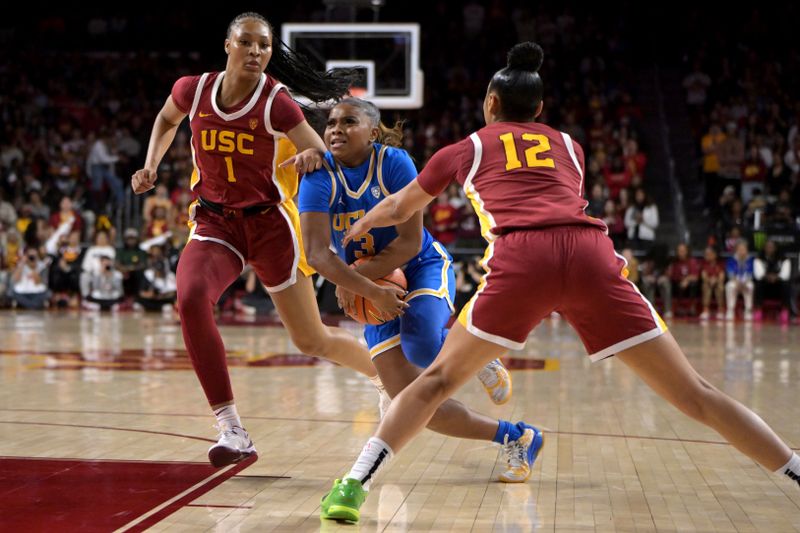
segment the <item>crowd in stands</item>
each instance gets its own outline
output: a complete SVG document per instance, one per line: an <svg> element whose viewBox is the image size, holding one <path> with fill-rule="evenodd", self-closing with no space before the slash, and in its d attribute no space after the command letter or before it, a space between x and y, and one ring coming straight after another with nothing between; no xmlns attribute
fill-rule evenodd
<svg viewBox="0 0 800 533"><path fill-rule="evenodd" d="M742 316L747 320L761 320L765 306L775 309L777 317L783 324L798 316L798 286L800 282L800 265L796 259L800 246L800 103L793 89L800 80L800 64L796 61L797 47L789 47L775 54L759 48L765 44L754 37L762 34L769 19L753 15L739 30L726 20L729 38L707 39L713 28L698 28L699 43L687 43L691 51L686 54L686 72L683 83L692 132L699 148L700 157L698 178L703 184L704 195L697 198L692 215L703 217L708 223L706 233L694 236L695 253L685 244L678 245L672 260L648 260L648 273L643 283L645 293L659 298L667 315L673 314L673 301L682 301L680 312L706 319L711 318L710 301L716 300L717 318L732 318L738 296L743 297Z"/></svg>
<svg viewBox="0 0 800 533"><path fill-rule="evenodd" d="M687 101L704 151L703 166L709 214L719 221L713 231L704 263L679 246L673 267L649 253L658 239L659 209L647 190L648 159L641 132L642 112L634 95L629 50L618 29L605 21L564 9L557 17L519 2L511 10L512 28L502 2L434 3L432 18L422 22L423 47L437 52L422 55L426 81L425 105L421 110L385 114L384 121L406 120L404 145L421 168L437 150L482 126L481 104L489 74L504 62L503 51L515 42L533 38L547 50L541 72L547 86L542 122L568 133L583 146L586 156L586 214L605 220L617 250L629 250L631 276L669 317L674 303L696 299L699 316L728 316L730 298L743 294L746 317L758 317L759 302L779 294L782 313L796 301L781 283L786 277L780 241L770 257L761 251L767 239L758 242L759 260L752 262L749 284L747 267L725 268L725 262L754 230L794 224L797 215L800 150L797 115L789 94L769 78L777 76L778 68L749 54L712 66L700 51L696 68L686 76ZM153 120L176 77L222 66L221 54L187 52L153 53L120 51L111 45L107 53L4 48L0 97L0 304L28 308L59 307L98 309L170 309L175 297L175 268L188 234L188 207L193 197L187 186L192 167L188 129L184 123L159 169L159 186L141 203L130 201L129 176L143 161ZM481 270L474 253L483 248L478 221L461 189L453 184L428 208L426 226L457 258L460 300L474 291ZM247 269L219 305L253 314L270 312L271 304ZM753 99L755 81L776 91L774 102ZM105 27L105 44L120 42L106 37L126 26L118 22L90 26L90 32ZM444 30L460 47L438 47L433 39ZM121 226L117 215L122 209L132 223ZM44 19L50 32L60 24ZM745 270L741 282L731 275Z"/></svg>
<svg viewBox="0 0 800 533"><path fill-rule="evenodd" d="M733 320L740 316L744 321L762 320L766 306L770 303L769 309L777 320L787 325L791 314L796 314L797 287L792 285L790 276L792 267L789 259L779 254L776 242L768 239L762 252L757 255L751 254L747 241L739 239L732 255L726 259L721 259L715 247L707 246L702 259L693 257L688 246L682 243L677 246L672 260L667 263L666 268L660 269L653 257L646 256L641 260L635 257L630 248L622 251L628 262L629 279L638 285L651 302L657 303L665 318L671 318L676 312L684 316L695 316L701 319Z"/></svg>

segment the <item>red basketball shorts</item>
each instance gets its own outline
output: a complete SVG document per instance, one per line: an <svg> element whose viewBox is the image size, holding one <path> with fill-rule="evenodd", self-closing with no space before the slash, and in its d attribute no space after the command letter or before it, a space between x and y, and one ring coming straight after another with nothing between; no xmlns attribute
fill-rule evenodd
<svg viewBox="0 0 800 533"><path fill-rule="evenodd" d="M626 277L626 263L623 257L615 253L611 240L600 230L592 227L571 226L512 232L501 236L488 246L482 264L486 271L475 295L460 313L459 321L471 334L511 349L521 349L533 328L554 311L559 312L576 330L592 360L597 361L663 334L667 327L652 305Z"/></svg>
<svg viewBox="0 0 800 533"><path fill-rule="evenodd" d="M242 269L248 262L269 292L278 292L287 288L296 282L298 269L308 277L315 272L309 267L305 258L297 209L293 202L289 200L264 213L241 218L226 218L200 206L198 202L193 202L190 206L190 239L217 243L230 249L242 262Z"/></svg>

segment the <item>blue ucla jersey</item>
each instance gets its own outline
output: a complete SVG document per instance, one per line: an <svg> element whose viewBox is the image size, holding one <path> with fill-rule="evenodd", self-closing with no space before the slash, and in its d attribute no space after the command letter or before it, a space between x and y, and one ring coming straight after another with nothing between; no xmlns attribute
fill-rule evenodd
<svg viewBox="0 0 800 533"><path fill-rule="evenodd" d="M341 243L346 230L358 219L362 217L387 196L400 190L416 178L418 173L409 155L404 150L375 143L369 157L364 163L354 168L343 167L336 162L330 152L325 153L323 168L305 175L301 181L298 201L300 212L324 212L330 215L332 244L340 258L350 264L360 257L378 254L398 236L394 227L374 228L367 234L343 247ZM434 238L423 228L422 246L418 257L430 252Z"/></svg>

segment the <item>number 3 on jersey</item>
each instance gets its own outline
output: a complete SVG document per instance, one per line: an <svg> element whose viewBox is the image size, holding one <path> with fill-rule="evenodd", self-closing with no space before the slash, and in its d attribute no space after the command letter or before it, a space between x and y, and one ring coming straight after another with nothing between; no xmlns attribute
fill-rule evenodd
<svg viewBox="0 0 800 533"><path fill-rule="evenodd" d="M357 239L360 245L360 249L354 250L354 256L358 258L375 255L374 240L371 234L367 233Z"/></svg>
<svg viewBox="0 0 800 533"><path fill-rule="evenodd" d="M536 141L536 144L525 149L526 166L529 168L555 168L554 159L547 157L539 159L539 155L551 151L550 141L545 135L539 134L524 133L521 137L524 142ZM498 136L503 143L507 160L506 165L506 170L514 170L522 167L522 163L518 156L516 142L512 133L509 132Z"/></svg>

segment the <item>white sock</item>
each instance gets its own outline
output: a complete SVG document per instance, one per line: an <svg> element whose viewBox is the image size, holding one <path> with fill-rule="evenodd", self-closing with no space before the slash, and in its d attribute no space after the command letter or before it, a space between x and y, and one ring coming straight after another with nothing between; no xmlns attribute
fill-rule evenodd
<svg viewBox="0 0 800 533"><path fill-rule="evenodd" d="M223 430L230 429L235 426L243 427L235 405L233 403L214 410L214 414L221 429Z"/></svg>
<svg viewBox="0 0 800 533"><path fill-rule="evenodd" d="M800 485L800 457L797 453L793 453L788 462L783 466L775 471L775 473L782 474L786 475L793 480L798 482Z"/></svg>
<svg viewBox="0 0 800 533"><path fill-rule="evenodd" d="M384 386L378 374L374 375L376 376L370 377L368 378L376 388L379 392L384 390Z"/></svg>
<svg viewBox="0 0 800 533"><path fill-rule="evenodd" d="M352 478L361 481L364 490L368 491L372 481L377 473L378 469L389 461L393 455L391 448L383 441L376 437L372 437L366 444L352 468L345 476L345 478Z"/></svg>

